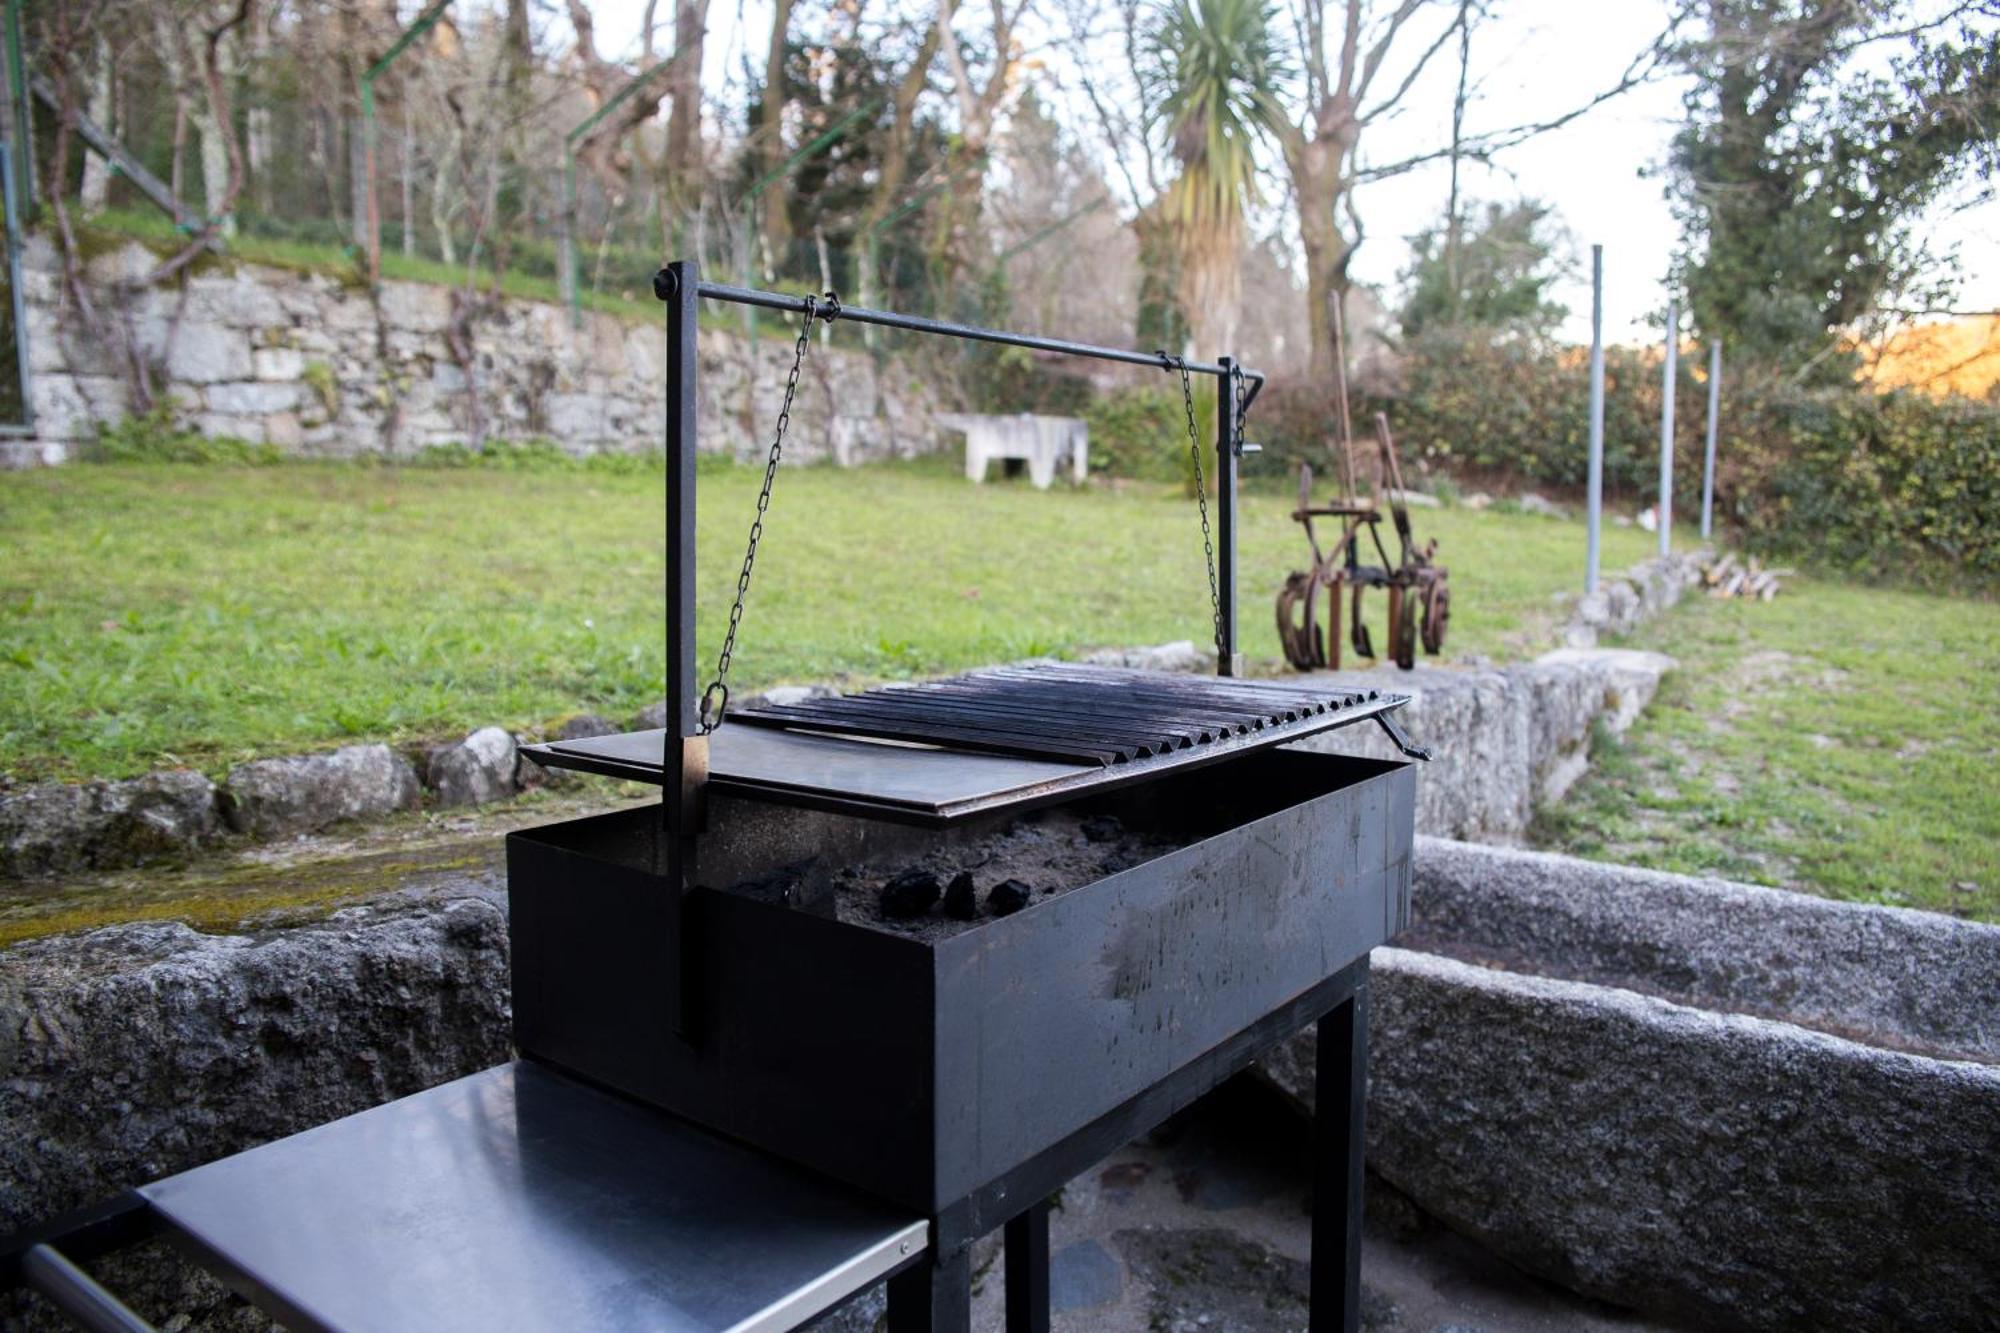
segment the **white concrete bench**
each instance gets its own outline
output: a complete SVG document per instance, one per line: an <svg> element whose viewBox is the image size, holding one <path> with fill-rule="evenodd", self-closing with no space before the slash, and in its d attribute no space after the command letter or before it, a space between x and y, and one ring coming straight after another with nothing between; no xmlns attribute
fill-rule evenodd
<svg viewBox="0 0 2000 1333"><path fill-rule="evenodd" d="M933 419L947 428L962 432L965 437L965 471L969 481L983 482L989 461L1025 461L1033 485L1045 490L1054 482L1058 468L1066 462L1073 482L1082 483L1088 476L1088 427L1082 419L1028 414L1005 415L939 414Z"/></svg>

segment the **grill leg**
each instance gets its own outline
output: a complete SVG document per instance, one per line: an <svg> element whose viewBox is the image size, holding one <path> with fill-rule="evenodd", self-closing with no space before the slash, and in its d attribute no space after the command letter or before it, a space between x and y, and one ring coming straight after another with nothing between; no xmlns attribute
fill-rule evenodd
<svg viewBox="0 0 2000 1333"><path fill-rule="evenodd" d="M1368 1032L1366 973L1349 997L1318 1021L1316 1033L1316 1108L1314 1136L1312 1248L1310 1326L1314 1333L1358 1333L1360 1322L1360 1273L1364 1156L1364 1119Z"/></svg>
<svg viewBox="0 0 2000 1333"><path fill-rule="evenodd" d="M970 1247L964 1247L954 1255L919 1264L888 1279L887 1333L970 1333Z"/></svg>
<svg viewBox="0 0 2000 1333"><path fill-rule="evenodd" d="M1050 1333L1049 1229L1049 1202L1043 1199L1009 1221L1004 1231L1006 1333Z"/></svg>

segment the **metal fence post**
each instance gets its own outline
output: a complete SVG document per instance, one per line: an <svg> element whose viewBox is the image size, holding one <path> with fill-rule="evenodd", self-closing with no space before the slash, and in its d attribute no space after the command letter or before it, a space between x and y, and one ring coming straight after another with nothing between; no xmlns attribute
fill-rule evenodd
<svg viewBox="0 0 2000 1333"><path fill-rule="evenodd" d="M35 213L37 184L35 180L32 99L26 65L21 26L22 0L7 0L5 35L7 51L7 76L13 121L12 145L16 160L15 179L20 192L18 217L30 217Z"/></svg>
<svg viewBox="0 0 2000 1333"><path fill-rule="evenodd" d="M1589 414L1586 594L1597 591L1600 577L1604 430L1604 366L1602 304L1603 286L1603 246L1595 243L1592 247L1592 342L1589 370Z"/></svg>
<svg viewBox="0 0 2000 1333"><path fill-rule="evenodd" d="M25 304L21 268L22 243L17 181L10 140L0 139L0 196L4 196L4 217L7 267L10 281L11 308L22 419L17 422L0 422L0 434L33 435L35 420L31 380L31 351L25 317Z"/></svg>
<svg viewBox="0 0 2000 1333"><path fill-rule="evenodd" d="M1660 446L1658 516L1659 554L1664 557L1671 553L1672 483L1675 401L1677 370L1677 304L1670 298L1666 314L1666 342L1665 346Z"/></svg>
<svg viewBox="0 0 2000 1333"><path fill-rule="evenodd" d="M1704 541L1710 539L1712 528L1712 509L1716 462L1721 356L1720 342L1712 342L1708 380L1708 398L1705 442L1701 523L1701 536Z"/></svg>

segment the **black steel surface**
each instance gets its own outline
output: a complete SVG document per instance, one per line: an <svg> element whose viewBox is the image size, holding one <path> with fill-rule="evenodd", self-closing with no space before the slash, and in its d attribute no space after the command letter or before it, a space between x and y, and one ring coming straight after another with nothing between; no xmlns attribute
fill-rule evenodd
<svg viewBox="0 0 2000 1333"><path fill-rule="evenodd" d="M485 1333L561 1329L736 1330L789 1328L909 1263L926 1245L925 1222L677 1121L526 1062L498 1067L149 1185L140 1192L201 1254L270 1313L293 1328Z"/></svg>
<svg viewBox="0 0 2000 1333"><path fill-rule="evenodd" d="M708 785L719 793L937 827L1003 809L1020 809L1128 786L1370 719L1381 721L1408 702L1403 695L1317 689L1303 685L1064 665L1046 668L998 668L964 677L787 707L738 710L709 740ZM538 763L659 785L666 735L656 730L526 746L522 751Z"/></svg>
<svg viewBox="0 0 2000 1333"><path fill-rule="evenodd" d="M1088 796L1066 808L1115 814L1133 831L1170 831L1195 839L1187 846L936 942L730 890L750 864L688 895L685 942L662 936L658 902L679 881L711 883L686 865L659 865L644 809L518 832L508 838L516 1036L520 1049L929 1214L968 1198L1258 1025L1393 934L1407 921L1414 775L1407 765L1263 747L1212 767ZM766 873L795 865L801 849L772 833L803 817L758 801L719 805L703 838L773 848ZM690 1038L682 1041L661 1022L660 992L688 967ZM811 882L853 863L843 849L804 865L801 901L814 900ZM865 846L873 835L818 828L827 849ZM824 813L813 818L868 831L882 821Z"/></svg>

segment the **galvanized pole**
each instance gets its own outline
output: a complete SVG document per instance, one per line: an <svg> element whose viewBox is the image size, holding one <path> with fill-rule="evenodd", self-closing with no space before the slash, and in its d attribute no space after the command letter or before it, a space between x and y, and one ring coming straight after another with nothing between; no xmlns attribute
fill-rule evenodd
<svg viewBox="0 0 2000 1333"><path fill-rule="evenodd" d="M20 422L0 422L0 433L33 435L35 424L31 372L31 349L25 315L25 302L21 271L22 243L17 183L10 140L0 139L0 194L4 194L4 215L7 271L9 276L19 391L22 405Z"/></svg>
<svg viewBox="0 0 2000 1333"><path fill-rule="evenodd" d="M1677 370L1677 309L1675 301L1670 298L1666 314L1666 328L1660 446L1658 518L1659 554L1664 557L1671 553L1672 487L1675 393Z"/></svg>
<svg viewBox="0 0 2000 1333"><path fill-rule="evenodd" d="M1719 341L1712 343L1708 380L1708 395L1701 520L1701 536L1704 541L1710 539L1712 527L1712 508L1716 460L1721 356Z"/></svg>
<svg viewBox="0 0 2000 1333"><path fill-rule="evenodd" d="M25 218L32 217L36 207L36 186L34 166L32 97L27 73L22 34L22 0L7 0L5 35L7 54L7 77L13 122L12 144L16 159L15 179L20 193L18 216Z"/></svg>
<svg viewBox="0 0 2000 1333"><path fill-rule="evenodd" d="M1593 298L1592 303L1592 341L1589 376L1588 512L1586 594L1593 593L1598 589L1600 575L1603 472L1604 375L1602 303L1603 285L1603 246L1592 245Z"/></svg>

